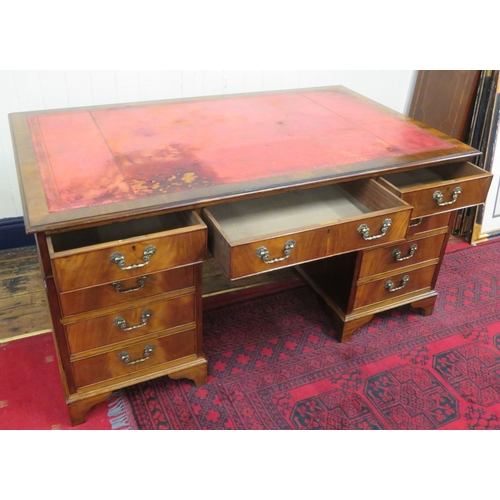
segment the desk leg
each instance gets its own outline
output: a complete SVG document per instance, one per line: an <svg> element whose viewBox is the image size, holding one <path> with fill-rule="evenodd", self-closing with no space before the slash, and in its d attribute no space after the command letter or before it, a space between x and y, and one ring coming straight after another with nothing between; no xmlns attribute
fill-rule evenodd
<svg viewBox="0 0 500 500"><path fill-rule="evenodd" d="M374 315L372 314L367 316L350 321L344 322L339 318L335 325L335 337L339 342L343 343L349 341L353 333L359 328L370 321Z"/></svg>
<svg viewBox="0 0 500 500"><path fill-rule="evenodd" d="M99 403L105 401L111 397L112 392L110 391L87 398L67 403L68 410L70 417L72 426L76 426L85 423L87 415L91 408Z"/></svg>
<svg viewBox="0 0 500 500"><path fill-rule="evenodd" d="M195 363L196 364L186 367L174 372L168 374L169 377L176 380L186 378L194 381L197 388L207 383L207 361L203 358Z"/></svg>
<svg viewBox="0 0 500 500"><path fill-rule="evenodd" d="M434 309L437 296L437 292L434 296L430 297L417 301L411 303L411 307L415 309L419 309L423 312L421 313L425 316L428 316L432 314Z"/></svg>

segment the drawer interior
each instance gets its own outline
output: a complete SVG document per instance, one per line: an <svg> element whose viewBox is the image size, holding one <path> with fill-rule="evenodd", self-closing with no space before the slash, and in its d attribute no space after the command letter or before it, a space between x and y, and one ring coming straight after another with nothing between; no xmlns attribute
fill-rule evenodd
<svg viewBox="0 0 500 500"><path fill-rule="evenodd" d="M478 173L484 173L484 170L468 162L460 162L418 169L405 172L401 172L387 175L384 175L383 179L402 191L409 190L430 185L456 181L461 179L478 175Z"/></svg>
<svg viewBox="0 0 500 500"><path fill-rule="evenodd" d="M51 239L54 251L59 252L115 241L167 231L179 229L200 224L194 213L189 211L184 211L130 220L77 230L62 233L58 233L51 235Z"/></svg>
<svg viewBox="0 0 500 500"><path fill-rule="evenodd" d="M376 185L360 181L351 183L339 184L287 192L275 195L215 205L205 210L216 221L227 240L232 242L244 240L250 238L262 238L268 235L286 234L288 232L307 227L315 227L361 216L394 205L394 200L386 198L384 207L380 206L381 200ZM402 205L399 200L395 203Z"/></svg>

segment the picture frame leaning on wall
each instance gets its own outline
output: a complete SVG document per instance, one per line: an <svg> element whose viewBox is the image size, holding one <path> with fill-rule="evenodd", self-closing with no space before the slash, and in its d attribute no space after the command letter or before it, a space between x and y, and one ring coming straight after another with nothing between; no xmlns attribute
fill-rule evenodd
<svg viewBox="0 0 500 500"><path fill-rule="evenodd" d="M500 71L492 71L489 75L491 79L489 100L490 104L490 108L489 119L485 120L484 127L479 135L476 129L476 137L481 136L480 143L477 147L483 152L481 167L490 172L494 175L485 205L477 207L474 212L473 223L470 227L468 238L471 244L476 244L496 237L500 237L500 151L496 154L496 148L499 137L500 107L500 90L499 79ZM475 132L471 129L471 135Z"/></svg>

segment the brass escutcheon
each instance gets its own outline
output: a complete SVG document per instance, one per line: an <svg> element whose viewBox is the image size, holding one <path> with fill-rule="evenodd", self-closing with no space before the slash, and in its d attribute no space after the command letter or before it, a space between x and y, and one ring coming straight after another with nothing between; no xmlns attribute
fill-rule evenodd
<svg viewBox="0 0 500 500"><path fill-rule="evenodd" d="M370 231L369 227L365 224L360 225L357 231L363 238L363 239L367 241L376 239L380 238L386 234L392 223L392 219L388 218L383 221L380 234L374 235L369 237Z"/></svg>
<svg viewBox="0 0 500 500"><path fill-rule="evenodd" d="M135 360L130 360L130 356L128 352L124 351L118 354L118 359L122 361L127 365L132 365L143 362L149 359L155 348L155 346L153 345L148 345L144 350L144 352L143 357Z"/></svg>
<svg viewBox="0 0 500 500"><path fill-rule="evenodd" d="M271 264L282 261L289 258L292 249L296 247L296 240L288 240L285 244L283 253L284 253L283 257L278 257L273 259L269 259L269 250L264 246L259 247L254 254L259 258L266 264Z"/></svg>
<svg viewBox="0 0 500 500"><path fill-rule="evenodd" d="M114 252L109 258L110 262L116 264L123 270L128 270L135 269L143 267L148 264L151 258L156 252L156 247L152 245L145 246L143 253L143 257L144 263L133 264L126 267L125 259L122 253L118 252Z"/></svg>
<svg viewBox="0 0 500 500"><path fill-rule="evenodd" d="M443 202L443 194L438 189L433 195L433 199L439 206L443 206L450 205L456 202L458 198L458 196L461 192L461 188L460 187L456 187L453 191L451 200L446 202Z"/></svg>

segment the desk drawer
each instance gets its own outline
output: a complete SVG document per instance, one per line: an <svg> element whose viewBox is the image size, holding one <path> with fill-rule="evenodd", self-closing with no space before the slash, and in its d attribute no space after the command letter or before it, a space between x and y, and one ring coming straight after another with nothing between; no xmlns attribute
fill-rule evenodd
<svg viewBox="0 0 500 500"><path fill-rule="evenodd" d="M436 268L436 265L431 265L408 272L398 273L382 279L357 286L353 305L353 309L393 299L403 295L428 288L430 289Z"/></svg>
<svg viewBox="0 0 500 500"><path fill-rule="evenodd" d="M85 320L76 321L65 325L68 344L70 353L74 354L144 337L160 331L194 322L196 313L195 306L196 302L194 293L157 302L142 301L142 305Z"/></svg>
<svg viewBox="0 0 500 500"><path fill-rule="evenodd" d="M126 347L76 361L72 363L75 381L78 388L130 375L132 376L138 372L179 360L188 356L196 354L196 333L194 329L133 344Z"/></svg>
<svg viewBox="0 0 500 500"><path fill-rule="evenodd" d="M416 218L454 210L484 203L492 178L491 174L468 162L461 162L425 168L404 172L392 174L379 178L379 182L414 207L412 218Z"/></svg>
<svg viewBox="0 0 500 500"><path fill-rule="evenodd" d="M206 260L206 226L195 212L181 212L152 217L121 222L63 233L53 234L48 239L49 252L56 282L59 292L84 288L94 285L122 280Z"/></svg>
<svg viewBox="0 0 500 500"><path fill-rule="evenodd" d="M193 266L186 266L170 270L146 275L82 289L60 293L60 303L63 316L69 316L90 311L117 305L130 303L136 300L178 290L181 291L186 288L194 286L194 279Z"/></svg>
<svg viewBox="0 0 500 500"><path fill-rule="evenodd" d="M369 179L305 190L288 192L282 194L218 205L204 209L203 216L209 229L209 247L212 254L230 278L235 279L330 256L380 245L404 239L409 222L411 207L374 181Z"/></svg>
<svg viewBox="0 0 500 500"><path fill-rule="evenodd" d="M362 254L359 278L360 280L366 278L387 272L397 272L398 269L422 263L431 260L438 260L440 256L446 233L425 238L415 239L402 243L372 250L366 251Z"/></svg>
<svg viewBox="0 0 500 500"><path fill-rule="evenodd" d="M451 216L451 212L448 212L426 217L419 217L411 220L408 229L407 236L418 235L418 234L439 229L448 228Z"/></svg>

